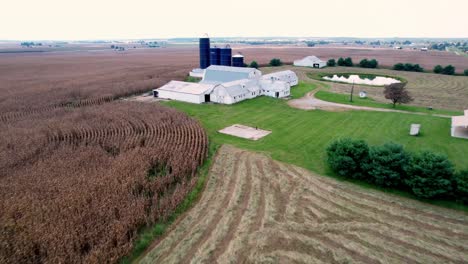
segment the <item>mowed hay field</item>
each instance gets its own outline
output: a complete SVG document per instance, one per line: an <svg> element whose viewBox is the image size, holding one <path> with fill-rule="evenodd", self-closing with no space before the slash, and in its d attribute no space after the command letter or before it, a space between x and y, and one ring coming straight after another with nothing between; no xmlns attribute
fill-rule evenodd
<svg viewBox="0 0 468 264"><path fill-rule="evenodd" d="M408 83L406 87L414 98L410 105L453 110L461 110L468 109L468 76L450 76L438 74L397 71L386 69L366 69L358 67L328 67L321 69L287 66L282 66L281 68L273 67L266 67L261 69L266 73L277 71L280 69L289 69L294 71L301 80L308 82L319 82L308 76L311 74L328 73L332 74L337 73L356 73L394 76L404 78ZM390 101L383 96L383 87L356 85L354 87L354 94L358 95L360 91L366 91L371 98L381 102L390 103ZM351 84L323 81L318 81L329 88L329 92L350 94L351 89Z"/></svg>
<svg viewBox="0 0 468 264"><path fill-rule="evenodd" d="M157 242L151 250L141 259L141 263L466 263L468 256L468 217L466 213L440 208L362 188L316 175L304 169L272 160L264 155L238 149L225 144L219 150L212 166L206 188L199 202L174 227L165 238Z"/></svg>

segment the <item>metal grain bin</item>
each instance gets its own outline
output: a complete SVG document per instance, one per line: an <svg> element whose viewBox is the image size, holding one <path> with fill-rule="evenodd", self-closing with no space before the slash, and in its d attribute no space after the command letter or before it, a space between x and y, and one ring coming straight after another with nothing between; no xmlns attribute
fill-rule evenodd
<svg viewBox="0 0 468 264"><path fill-rule="evenodd" d="M228 45L226 45L226 47L220 49L220 64L224 66L231 66L232 54L232 50L230 46Z"/></svg>
<svg viewBox="0 0 468 264"><path fill-rule="evenodd" d="M199 43L200 63L200 67L201 69L205 69L210 66L210 39L207 37L209 36L204 36L199 39Z"/></svg>

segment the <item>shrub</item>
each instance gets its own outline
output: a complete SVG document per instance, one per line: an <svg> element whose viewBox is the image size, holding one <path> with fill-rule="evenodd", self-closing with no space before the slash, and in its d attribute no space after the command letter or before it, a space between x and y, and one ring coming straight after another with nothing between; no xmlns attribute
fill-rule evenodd
<svg viewBox="0 0 468 264"><path fill-rule="evenodd" d="M393 68L394 70L403 71L405 68L403 64L402 63L398 63L394 65Z"/></svg>
<svg viewBox="0 0 468 264"><path fill-rule="evenodd" d="M433 70L433 72L439 74L443 71L443 67L440 65L436 65Z"/></svg>
<svg viewBox="0 0 468 264"><path fill-rule="evenodd" d="M467 76L468 76L468 69L465 69L464 71L464 75Z"/></svg>
<svg viewBox="0 0 468 264"><path fill-rule="evenodd" d="M441 73L447 75L454 75L455 73L455 67L451 65L447 65L449 66L444 67Z"/></svg>
<svg viewBox="0 0 468 264"><path fill-rule="evenodd" d="M369 151L369 162L363 166L368 175L368 181L384 187L395 187L400 186L405 178L405 169L409 164L410 160L410 156L403 148L403 146L393 143L387 143L383 145L371 147Z"/></svg>
<svg viewBox="0 0 468 264"><path fill-rule="evenodd" d="M437 154L427 151L425 151L414 155L411 164L407 168L406 172L409 177L405 180L405 184L410 187L412 191L416 196L424 198L431 198L444 195L448 193L452 190L452 185L454 169L452 164L445 155Z"/></svg>
<svg viewBox="0 0 468 264"><path fill-rule="evenodd" d="M336 66L336 62L335 59L329 59L327 62L327 66L332 67Z"/></svg>
<svg viewBox="0 0 468 264"><path fill-rule="evenodd" d="M374 59L370 60L364 59L362 60L361 60L359 64L361 66L359 67L366 68L376 68L378 64L377 60Z"/></svg>
<svg viewBox="0 0 468 264"><path fill-rule="evenodd" d="M270 61L269 65L272 66L276 67L277 66L281 66L283 64L281 60L278 58L274 58Z"/></svg>
<svg viewBox="0 0 468 264"><path fill-rule="evenodd" d="M251 62L249 66L251 68L259 69L258 68L259 66L257 62L255 60Z"/></svg>
<svg viewBox="0 0 468 264"><path fill-rule="evenodd" d="M418 64L413 64L409 63L401 64L403 63L398 63L393 66L394 71L395 70L403 71L407 71L422 72L424 69Z"/></svg>
<svg viewBox="0 0 468 264"><path fill-rule="evenodd" d="M342 176L354 178L362 178L363 174L363 170L361 165L366 163L368 158L369 152L369 148L366 142L362 140L355 140L347 138L338 140L329 145L327 149L328 163L331 168L337 173Z"/></svg>
<svg viewBox="0 0 468 264"><path fill-rule="evenodd" d="M455 200L462 202L465 204L468 204L468 170L464 170L455 174L454 179L454 187L455 191L454 192Z"/></svg>
<svg viewBox="0 0 468 264"><path fill-rule="evenodd" d="M340 66L345 66L344 59L341 57L340 57L337 62L337 65Z"/></svg>
<svg viewBox="0 0 468 264"><path fill-rule="evenodd" d="M350 57L346 57L348 58L344 59L344 66L348 67L352 67L353 65L352 59Z"/></svg>

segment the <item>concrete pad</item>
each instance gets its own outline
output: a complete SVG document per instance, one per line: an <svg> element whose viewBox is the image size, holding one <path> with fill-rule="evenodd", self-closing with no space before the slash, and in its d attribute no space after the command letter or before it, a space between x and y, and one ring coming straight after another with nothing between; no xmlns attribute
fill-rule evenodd
<svg viewBox="0 0 468 264"><path fill-rule="evenodd" d="M256 128L246 126L238 124L233 124L235 125L230 126L218 131L220 133L252 140L257 140L262 138L270 134L272 132L270 131L264 130Z"/></svg>

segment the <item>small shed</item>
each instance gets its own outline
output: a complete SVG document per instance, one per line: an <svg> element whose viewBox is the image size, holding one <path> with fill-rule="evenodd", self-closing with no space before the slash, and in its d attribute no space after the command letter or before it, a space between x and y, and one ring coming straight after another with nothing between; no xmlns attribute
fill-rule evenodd
<svg viewBox="0 0 468 264"><path fill-rule="evenodd" d="M320 60L318 57L314 56L308 56L304 58L299 60L295 60L294 62L294 66L306 67L321 68L325 67L327 65L325 61Z"/></svg>
<svg viewBox="0 0 468 264"><path fill-rule="evenodd" d="M452 137L455 137L468 139L468 110L465 110L463 116L454 116L452 117L451 134Z"/></svg>
<svg viewBox="0 0 468 264"><path fill-rule="evenodd" d="M199 104L206 102L210 102L210 94L213 89L215 85L186 82L178 81L171 81L163 86L157 89L153 89L153 95L156 97L175 100Z"/></svg>

